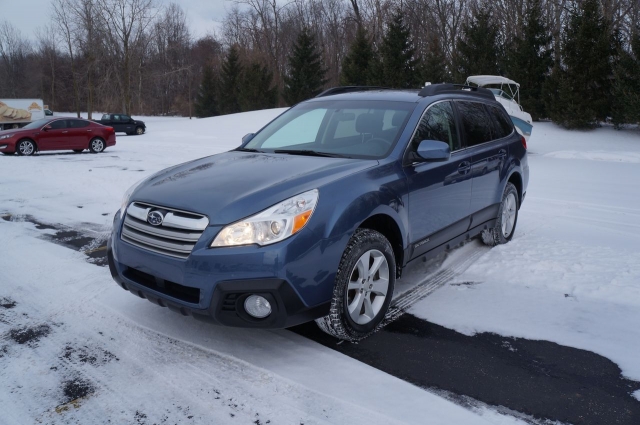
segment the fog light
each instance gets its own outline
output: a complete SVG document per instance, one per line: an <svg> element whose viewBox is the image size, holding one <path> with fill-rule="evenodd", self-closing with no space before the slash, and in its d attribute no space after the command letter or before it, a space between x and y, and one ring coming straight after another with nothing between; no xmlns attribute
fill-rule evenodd
<svg viewBox="0 0 640 425"><path fill-rule="evenodd" d="M244 307L247 313L252 316L256 318L264 318L268 316L272 312L271 306L267 299L261 296L255 295L251 295L247 297L244 303Z"/></svg>

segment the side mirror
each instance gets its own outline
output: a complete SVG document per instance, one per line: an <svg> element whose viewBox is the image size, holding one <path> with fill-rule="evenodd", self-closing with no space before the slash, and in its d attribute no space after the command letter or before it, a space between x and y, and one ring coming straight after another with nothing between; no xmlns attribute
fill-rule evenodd
<svg viewBox="0 0 640 425"><path fill-rule="evenodd" d="M46 125L43 129L44 131L48 131L52 129L51 125Z"/></svg>
<svg viewBox="0 0 640 425"><path fill-rule="evenodd" d="M418 157L425 161L435 161L433 162L441 161L445 161L449 160L450 156L450 148L448 144L441 141L429 140L424 140L420 142L417 151Z"/></svg>
<svg viewBox="0 0 640 425"><path fill-rule="evenodd" d="M255 135L255 133L249 133L242 137L242 144L249 142Z"/></svg>

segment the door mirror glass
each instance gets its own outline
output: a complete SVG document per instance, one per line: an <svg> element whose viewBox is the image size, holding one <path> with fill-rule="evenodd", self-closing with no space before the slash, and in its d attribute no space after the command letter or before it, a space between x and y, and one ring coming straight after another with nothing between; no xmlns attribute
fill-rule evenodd
<svg viewBox="0 0 640 425"><path fill-rule="evenodd" d="M242 142L243 144L248 142L254 137L255 133L249 133L244 136L243 135Z"/></svg>
<svg viewBox="0 0 640 425"><path fill-rule="evenodd" d="M448 144L440 141L432 140L424 140L420 142L418 147L417 152L419 158L425 161L445 161L449 160L450 156L450 148Z"/></svg>

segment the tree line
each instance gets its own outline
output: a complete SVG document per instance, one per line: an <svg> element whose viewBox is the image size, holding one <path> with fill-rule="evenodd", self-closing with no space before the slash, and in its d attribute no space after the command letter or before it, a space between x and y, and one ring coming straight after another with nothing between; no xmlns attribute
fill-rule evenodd
<svg viewBox="0 0 640 425"><path fill-rule="evenodd" d="M588 128L608 119L617 125L640 122L640 0L233 0L218 31L196 39L189 30L186 15L178 3L162 5L152 0L51 0L51 23L38 30L33 41L7 21L0 23L0 97L41 97L55 110L79 111L84 110L123 111L130 114L192 114L202 117L295 104L333 85L372 85L397 88L418 88L427 82L464 82L469 75L490 74L507 76L521 84L521 105L536 119L550 119L569 128Z"/></svg>

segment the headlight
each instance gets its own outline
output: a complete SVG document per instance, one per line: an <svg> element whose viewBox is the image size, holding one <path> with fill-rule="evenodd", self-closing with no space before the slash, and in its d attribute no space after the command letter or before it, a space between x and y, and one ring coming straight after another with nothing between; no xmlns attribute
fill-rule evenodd
<svg viewBox="0 0 640 425"><path fill-rule="evenodd" d="M210 247L219 247L257 244L262 246L272 244L288 238L302 229L309 220L318 202L318 190L314 189L290 198L275 205L253 216L225 227L219 233Z"/></svg>
<svg viewBox="0 0 640 425"><path fill-rule="evenodd" d="M124 195L121 204L120 213L120 217L123 218L131 196L135 189L150 177L148 177L138 181L127 190Z"/></svg>
<svg viewBox="0 0 640 425"><path fill-rule="evenodd" d="M0 136L0 140L6 139L10 138L14 136L14 134L6 134L8 135L4 135Z"/></svg>

